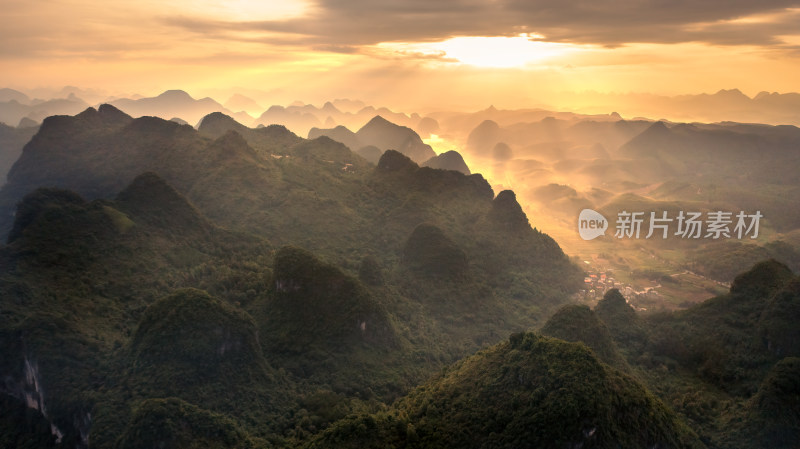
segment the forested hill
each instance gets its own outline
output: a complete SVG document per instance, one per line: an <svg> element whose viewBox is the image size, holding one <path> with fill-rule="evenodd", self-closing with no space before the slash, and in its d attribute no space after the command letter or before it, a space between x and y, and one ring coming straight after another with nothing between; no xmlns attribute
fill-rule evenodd
<svg viewBox="0 0 800 449"><path fill-rule="evenodd" d="M0 326L2 387L4 444L24 447L24 442L38 441L37 446L135 447L152 443L180 447L193 440L234 447L299 445L337 419L355 411L377 410L448 364L506 338L509 333L538 326L569 297L583 277L551 238L532 228L510 190L496 195L481 176L420 166L398 151L386 151L375 166L328 137L305 140L278 126L249 129L220 114L207 117L199 129L151 117L134 119L108 105L73 116L49 117L25 147L0 194L6 245L0 248Z"/></svg>
<svg viewBox="0 0 800 449"><path fill-rule="evenodd" d="M800 435L798 373L800 301L797 275L777 261L764 261L736 277L729 292L680 312L640 315L613 289L592 310L569 299L584 277L551 238L535 229L537 218L526 216L512 191L494 192L480 175L422 167L400 151L386 150L374 165L328 137L305 140L278 126L250 129L221 114L207 115L198 129L150 117L134 119L106 105L72 116L49 117L24 149L0 194L5 239L0 254L0 447L118 448L193 447L266 448L328 447L481 448L567 447L574 448L793 448Z"/></svg>

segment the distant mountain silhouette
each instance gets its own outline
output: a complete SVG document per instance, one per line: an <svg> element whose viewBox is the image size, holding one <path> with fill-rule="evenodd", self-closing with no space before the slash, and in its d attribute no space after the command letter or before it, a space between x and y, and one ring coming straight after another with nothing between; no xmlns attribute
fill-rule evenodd
<svg viewBox="0 0 800 449"><path fill-rule="evenodd" d="M296 133L302 135L308 134L305 130L322 125L323 121L313 113L304 108L295 106L286 107L274 105L267 109L264 113L256 119L255 124L266 125L279 124L284 126ZM315 112L316 108L310 106Z"/></svg>
<svg viewBox="0 0 800 449"><path fill-rule="evenodd" d="M383 150L393 149L406 155L416 162L420 163L425 161L436 155L430 146L423 143L421 138L410 128L392 123L379 115L376 116L355 133L359 140L365 145L373 145Z"/></svg>
<svg viewBox="0 0 800 449"><path fill-rule="evenodd" d="M21 104L30 104L30 98L25 94L19 91L13 89L7 88L0 88L0 102L6 102L15 101Z"/></svg>
<svg viewBox="0 0 800 449"><path fill-rule="evenodd" d="M263 111L264 108L259 105L256 101L248 97L244 96L240 94L234 94L224 103L224 107L232 111L239 112L243 111L248 112Z"/></svg>
<svg viewBox="0 0 800 449"><path fill-rule="evenodd" d="M313 139L324 135L332 139L342 143L347 146L353 151L357 151L366 146L359 138L356 134L344 126L341 125L330 129L310 128L308 135L308 139Z"/></svg>
<svg viewBox="0 0 800 449"><path fill-rule="evenodd" d="M796 150L800 142L800 129L792 126L767 126L724 123L712 125L696 124L679 124L667 125L663 120L653 124L619 148L619 156L653 162L662 176L677 176L695 183L706 182L729 184L731 179L737 179L740 185L744 183L753 186L763 185L766 179L770 184L787 185L797 185L796 167L800 162L800 154Z"/></svg>
<svg viewBox="0 0 800 449"><path fill-rule="evenodd" d="M565 96L565 101L589 103L598 106L607 105L608 109L618 110L627 116L633 115L655 117L668 117L677 121L702 121L709 122L732 121L756 123L800 125L800 94L794 93L760 92L752 98L744 94L738 89L723 89L711 94L707 93L672 96L648 94L577 94Z"/></svg>
<svg viewBox="0 0 800 449"><path fill-rule="evenodd" d="M362 102L337 101L345 107L341 111L334 102L327 102L321 107L299 102L286 107L277 105L272 106L255 121L256 125L282 124L299 135L307 135L312 128L332 128L339 125L354 129L359 127L379 114L391 122L402 126L413 127L420 121L419 115L415 113L410 116L392 111L385 107L377 108L370 106L363 106ZM362 105L358 110L352 111L354 105Z"/></svg>
<svg viewBox="0 0 800 449"><path fill-rule="evenodd" d="M427 115L437 121L444 134L456 131L460 134L474 129L486 121L492 121L500 127L506 128L519 124L528 124L540 122L549 117L560 121L574 123L580 121L613 122L619 120L619 115L601 114L583 114L536 108L532 109L520 109L506 110L490 107L483 110L471 113L467 112L441 111Z"/></svg>
<svg viewBox="0 0 800 449"><path fill-rule="evenodd" d="M572 116L567 119L560 119L561 114L553 113L539 120L530 122L520 122L502 126L493 120L485 120L466 133L462 128L461 133L466 139L465 152L482 157L490 157L498 162L515 158L534 158L540 160L587 159L606 158L616 155L618 148L629 141L653 123L642 120L637 121L613 120L611 116L603 116L601 121L594 116ZM525 117L522 112L519 117Z"/></svg>
<svg viewBox="0 0 800 449"><path fill-rule="evenodd" d="M352 113L357 112L363 109L367 105L362 101L358 100L342 99L336 99L331 102L336 108L344 112L348 112Z"/></svg>
<svg viewBox="0 0 800 449"><path fill-rule="evenodd" d="M440 127L438 122L434 118L428 117L424 117L418 122L414 128L420 135L427 138L432 134L436 134L440 132Z"/></svg>
<svg viewBox="0 0 800 449"><path fill-rule="evenodd" d="M28 117L23 117L17 126L19 128L30 128L37 127L41 124L40 123Z"/></svg>
<svg viewBox="0 0 800 449"><path fill-rule="evenodd" d="M376 163L384 151L391 149L406 155L416 162L421 163L437 156L431 147L423 142L419 135L410 128L392 123L379 115L374 117L365 125L355 133L341 125L331 129L311 128L308 134L309 138L315 138L323 135L342 143L349 147L352 151L357 152L371 162ZM449 160L453 156L447 156ZM469 174L468 168L465 173Z"/></svg>
<svg viewBox="0 0 800 449"><path fill-rule="evenodd" d="M37 122L41 122L45 118L52 115L72 115L80 112L89 106L85 101L71 95L70 97L61 99L54 99L46 101L32 102L28 104L21 103L12 98L8 101L0 102L0 122L13 126L17 124L25 117L29 118Z"/></svg>
<svg viewBox="0 0 800 449"><path fill-rule="evenodd" d="M421 164L422 166L440 169L459 171L467 175L471 174L470 170L463 158L457 151L451 150L431 158Z"/></svg>
<svg viewBox="0 0 800 449"><path fill-rule="evenodd" d="M497 142L494 146L491 153L493 158L498 161L504 161L508 160L513 159L513 150L506 143L502 142Z"/></svg>
<svg viewBox="0 0 800 449"><path fill-rule="evenodd" d="M221 112L213 112L203 117L198 124L197 128L200 132L216 138L220 137L230 131L235 131L240 134L252 130L234 119L234 118Z"/></svg>
<svg viewBox="0 0 800 449"><path fill-rule="evenodd" d="M21 154L23 148L38 130L38 124L34 124L30 126L14 128L0 122L0 183L4 183L6 175Z"/></svg>
<svg viewBox="0 0 800 449"><path fill-rule="evenodd" d="M118 99L108 103L134 117L147 116L155 116L167 119L175 117L182 119L192 125L198 123L201 118L212 112L222 112L235 117L240 121L248 122L252 121L252 117L242 112L233 113L211 98L195 99L186 92L181 90L168 90L155 97L136 99Z"/></svg>
<svg viewBox="0 0 800 449"><path fill-rule="evenodd" d="M274 154L281 154L285 153L286 148L304 141L282 125L272 125L255 129L246 127L229 116L219 112L214 112L203 118L198 127L200 134L217 139L232 131L240 135L258 152L263 156L268 157Z"/></svg>
<svg viewBox="0 0 800 449"><path fill-rule="evenodd" d="M483 152L489 152L496 144L500 142L501 137L499 124L491 120L485 120L470 132L467 141L467 148L472 151Z"/></svg>

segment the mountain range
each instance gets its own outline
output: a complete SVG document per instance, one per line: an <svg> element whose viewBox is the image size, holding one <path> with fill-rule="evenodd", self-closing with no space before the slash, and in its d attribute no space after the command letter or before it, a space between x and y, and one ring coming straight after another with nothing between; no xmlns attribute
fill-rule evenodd
<svg viewBox="0 0 800 449"><path fill-rule="evenodd" d="M795 126L736 123L679 123L638 119L628 120L606 116L586 116L557 114L524 122L512 122L513 112L491 109L479 113L448 117L438 116L442 134L463 143L461 153L472 170L487 174L496 187L513 186L528 209L546 217L543 228L559 236L560 242L574 252L582 248L582 242L574 231L574 220L583 208L600 211L607 217L614 217L622 211L639 211L645 214L666 212L674 218L682 211L730 211L733 216L741 212L763 214L759 238L720 241L709 239L642 239L628 247L614 246L619 267L636 265L637 245L665 259L661 272L675 273L679 267L727 284L756 260L773 256L797 270L800 231L796 203L800 193L800 184L793 171L799 161L800 130ZM452 124L469 121L478 123L468 131ZM585 250L584 258L607 250ZM615 239L602 237L598 240L610 246ZM664 251L676 250L673 257L664 258ZM698 292L697 300L702 299L705 292Z"/></svg>
<svg viewBox="0 0 800 449"><path fill-rule="evenodd" d="M327 136L344 144L353 151L358 153L373 163L377 163L380 156L385 150L392 149L398 151L406 155L418 163L422 163L437 155L429 145L425 144L417 133L410 128L392 123L378 114L354 133L342 125L331 129L312 128L309 132L309 138L316 138L322 136Z"/></svg>
<svg viewBox="0 0 800 449"><path fill-rule="evenodd" d="M571 447L620 448L791 448L800 437L800 340L795 324L800 315L800 278L783 263L766 259L734 277L727 292L681 311L644 314L633 309L619 291L611 288L593 308L574 300L586 275L537 224L545 217L526 214L514 190L495 190L481 174L472 174L458 153L435 154L413 130L377 115L355 134L342 127L304 139L280 124L252 128L217 110L200 118L196 127L152 116L135 117L110 104L69 115L47 117L24 147L0 192L0 229L6 242L0 249L0 447L117 448L163 447L302 448L340 447L469 448ZM651 168L693 175L706 155L693 155L695 142L718 138L726 144L708 151L744 154L760 142L793 142L795 129L724 124L708 126L622 121L609 119L572 123L555 117L517 126L479 121L469 149L511 163L527 148L502 135L529 132L549 142L570 126L601 137L608 157L652 159ZM751 159L731 167L743 180L774 168L774 186L794 186L775 161ZM671 148L698 164L669 165ZM381 154L374 163L361 155L363 142ZM796 156L778 145L773 154L784 162ZM542 191L555 200L571 192L557 187Z"/></svg>
<svg viewBox="0 0 800 449"><path fill-rule="evenodd" d="M16 91L11 91L6 89L0 97L0 122L10 126L18 126L23 119L27 119L39 123L46 117L53 115L72 115L78 113L90 105L73 95L63 98L47 100L30 100L23 93Z"/></svg>
<svg viewBox="0 0 800 449"><path fill-rule="evenodd" d="M784 93L762 91L751 97L735 89L723 89L711 94L707 93L671 96L648 94L601 94L589 92L577 93L564 93L562 98L566 101L582 105L584 110L608 110L609 105L630 115L646 116L655 118L668 117L676 121L698 121L713 122L732 121L748 123L763 123L777 125L800 125L800 94L792 92Z"/></svg>
<svg viewBox="0 0 800 449"><path fill-rule="evenodd" d="M787 244L796 253L800 235L795 236L796 208L785 207L784 200L798 197L791 166L796 163L792 150L798 141L795 127L722 122L713 124L624 119L617 113L592 115L536 109L505 110L492 107L473 112L436 111L425 116L400 113L350 100L333 100L319 107L297 101L288 106L272 106L257 120L244 111L235 113L209 98L196 100L184 91L172 90L151 98L116 99L111 102L132 116L151 115L193 125L212 112L220 112L250 126L281 124L300 136L329 136L375 164L386 149L398 149L422 165L484 174L496 190L514 187L528 211L542 216L541 226L556 235L572 250L576 243L570 226L574 215L584 208L602 209L613 214L614 208L628 201L646 206L646 211L664 206L671 210L700 206L704 212L716 208L744 210L764 208L770 218L763 224L778 232L778 245ZM776 257L794 267L793 257L766 247L770 242L759 241L757 246L734 248L730 245L697 246L680 265L722 282L730 282L735 274L747 268L755 255ZM724 105L727 100L745 104L747 97L734 89L712 95L686 96L682 101ZM7 155L2 169L9 170L26 137L1 141L0 152ZM24 93L5 88L0 94L0 98L23 106L25 114L42 100L32 100ZM260 109L255 101L240 94L230 98L253 114ZM774 104L790 103L791 94L758 95L759 102L771 97ZM94 95L98 93L66 87L58 95ZM26 120L22 127L32 127L37 120L16 113L13 124ZM68 115L86 108L85 102L73 103ZM722 170L717 170L721 158L734 162ZM769 152L770 158L752 158L755 151ZM444 155L431 159L436 155L425 147L432 145ZM375 139L365 135L371 128L378 130ZM708 257L726 252L730 257ZM27 131L13 131L24 137ZM379 125L375 117L385 119Z"/></svg>
<svg viewBox="0 0 800 449"><path fill-rule="evenodd" d="M159 116L165 118L179 118L191 124L196 124L203 117L213 112L222 112L232 116L241 122L249 122L253 120L246 112L232 112L211 98L194 99L187 92L180 90L168 90L155 97L135 99L119 99L108 103L134 117L147 116Z"/></svg>
<svg viewBox="0 0 800 449"><path fill-rule="evenodd" d="M247 128L218 113L203 119L199 129L152 117L133 118L108 104L71 117L49 117L23 152L3 190L9 244L3 247L3 343L4 398L21 412L26 397L35 397L40 418L50 423L56 444L135 447L149 440L140 434L156 416L184 416L189 429L164 428L161 442L184 438L173 432L208 432L208 426L261 444L304 440L309 427L291 417L302 409L316 413L312 419L330 422L354 407L371 407L397 396L435 370L514 329L524 329L563 303L582 277L551 238L519 222L521 209L509 192L496 196L481 176L421 167L399 152L386 151L376 167L329 138L301 139L282 127ZM456 276L447 273L450 260L429 249L449 245L461 262ZM330 401L311 406L319 398L344 398L333 414L322 409ZM12 435L29 438L22 428Z"/></svg>

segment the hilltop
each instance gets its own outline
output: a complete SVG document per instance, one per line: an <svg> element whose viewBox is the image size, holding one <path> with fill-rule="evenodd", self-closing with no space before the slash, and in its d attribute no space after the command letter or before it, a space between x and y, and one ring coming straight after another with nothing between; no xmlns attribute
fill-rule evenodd
<svg viewBox="0 0 800 449"><path fill-rule="evenodd" d="M583 346L527 333L512 335L510 339L457 363L435 378L416 389L385 412L348 418L337 423L317 437L308 447L368 447L437 448L456 447L465 448L576 447L619 448L654 447L699 448L705 447L679 418L635 380L601 363Z"/></svg>

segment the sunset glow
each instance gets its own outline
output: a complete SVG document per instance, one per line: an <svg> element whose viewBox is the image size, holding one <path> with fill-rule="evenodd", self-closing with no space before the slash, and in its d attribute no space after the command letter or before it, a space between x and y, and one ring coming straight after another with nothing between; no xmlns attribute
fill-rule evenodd
<svg viewBox="0 0 800 449"><path fill-rule="evenodd" d="M57 88L64 85L90 85L110 96L130 94L152 95L178 86L200 96L238 87L261 92L264 102L278 103L296 100L323 102L337 95L406 108L433 108L443 105L483 107L491 103L507 107L525 107L540 104L579 109L595 103L572 95L589 91L608 94L633 92L673 95L737 88L749 96L765 91L797 91L799 8L752 4L704 9L697 5L642 4L620 13L563 5L544 8L536 2L526 7L505 1L484 4L456 1L422 7L413 2L391 3L312 1L273 2L204 0L191 2L119 1L100 7L85 0L62 0L43 6L17 0L8 0L0 12L0 66L5 84L18 89ZM435 95L435 105L425 100Z"/></svg>
<svg viewBox="0 0 800 449"><path fill-rule="evenodd" d="M482 449L550 448L800 449L800 65L800 0L172 0L0 0L0 448L183 449L445 448Z"/></svg>
<svg viewBox="0 0 800 449"><path fill-rule="evenodd" d="M493 67L498 68L523 67L529 64L545 61L551 58L563 55L575 49L571 45L536 41L523 35L515 37L461 37L453 38L441 43L439 47L443 49L447 55L454 58L463 63L480 67Z"/></svg>
<svg viewBox="0 0 800 449"><path fill-rule="evenodd" d="M220 19L249 21L254 20L283 20L302 16L310 11L311 7L310 2L300 0L275 2L277 1L241 0L198 0L191 3L188 7L199 15Z"/></svg>
<svg viewBox="0 0 800 449"><path fill-rule="evenodd" d="M402 55L425 57L431 57L433 61L443 64L457 64L481 68L495 68L499 69L514 68L523 68L538 63L546 63L563 56L582 50L579 46L569 44L546 42L541 40L542 36L530 36L526 34L511 37L499 36L490 37L484 36L464 36L454 37L440 42L428 43L394 43L382 44L380 48Z"/></svg>

